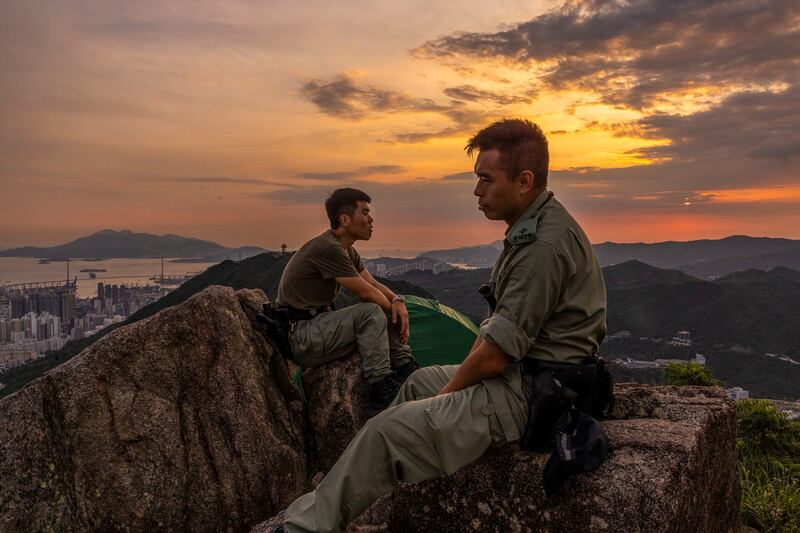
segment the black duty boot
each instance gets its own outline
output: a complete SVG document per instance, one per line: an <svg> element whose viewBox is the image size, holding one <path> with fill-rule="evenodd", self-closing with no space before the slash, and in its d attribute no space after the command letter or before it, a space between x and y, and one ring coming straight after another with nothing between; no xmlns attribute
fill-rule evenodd
<svg viewBox="0 0 800 533"><path fill-rule="evenodd" d="M369 385L369 404L367 409L367 413L370 418L387 408L394 399L399 391L400 384L395 381L391 375L385 377L380 380Z"/></svg>
<svg viewBox="0 0 800 533"><path fill-rule="evenodd" d="M420 365L416 361L412 360L394 369L395 380L402 384L411 374L420 368Z"/></svg>

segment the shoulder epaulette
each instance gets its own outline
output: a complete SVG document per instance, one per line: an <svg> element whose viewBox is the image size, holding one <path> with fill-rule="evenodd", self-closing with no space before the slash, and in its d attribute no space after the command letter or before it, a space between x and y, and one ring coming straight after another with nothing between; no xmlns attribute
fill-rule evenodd
<svg viewBox="0 0 800 533"><path fill-rule="evenodd" d="M514 246L530 243L536 240L536 233L538 222L538 215L532 217L519 223L512 233L507 236L507 238L511 245Z"/></svg>

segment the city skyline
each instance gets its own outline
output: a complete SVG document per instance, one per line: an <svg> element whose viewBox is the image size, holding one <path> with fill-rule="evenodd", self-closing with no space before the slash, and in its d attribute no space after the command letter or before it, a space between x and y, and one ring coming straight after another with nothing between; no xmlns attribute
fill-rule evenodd
<svg viewBox="0 0 800 533"><path fill-rule="evenodd" d="M292 6L274 2L247 2L114 5L82 0L68 4L9 4L1 26L0 143L0 182L5 222L0 229L0 249L60 244L107 227L207 239L229 246L254 245L272 249L287 241L292 249L327 227L322 205L326 193L341 185L361 187L372 196L377 232L362 250L448 248L493 242L502 235L503 224L484 221L472 195L472 163L461 150L470 134L491 121L517 115L541 124L551 142L551 187L581 222L593 242L651 242L745 235L800 238L800 91L796 66L800 58L800 5L778 0L747 4L727 1L683 2L509 2L494 6L472 1L457 4L413 1L392 4L311 2Z"/></svg>

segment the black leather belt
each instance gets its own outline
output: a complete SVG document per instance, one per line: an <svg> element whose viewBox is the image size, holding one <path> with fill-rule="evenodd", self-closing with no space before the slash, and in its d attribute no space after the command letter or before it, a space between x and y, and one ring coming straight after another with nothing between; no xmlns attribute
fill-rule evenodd
<svg viewBox="0 0 800 533"><path fill-rule="evenodd" d="M287 312L289 322L293 323L304 320L309 320L317 316L322 313L332 311L333 309L333 304L324 306L314 309L306 310L308 309L300 309L290 306L286 306L285 308Z"/></svg>

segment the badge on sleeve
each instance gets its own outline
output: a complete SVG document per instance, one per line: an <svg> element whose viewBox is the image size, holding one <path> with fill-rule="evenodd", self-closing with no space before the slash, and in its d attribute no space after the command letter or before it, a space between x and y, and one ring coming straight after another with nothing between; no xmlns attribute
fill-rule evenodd
<svg viewBox="0 0 800 533"><path fill-rule="evenodd" d="M509 242L514 246L528 243L536 240L536 231L538 223L538 215L525 220L517 224L514 230L507 237Z"/></svg>

